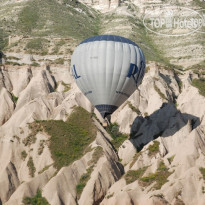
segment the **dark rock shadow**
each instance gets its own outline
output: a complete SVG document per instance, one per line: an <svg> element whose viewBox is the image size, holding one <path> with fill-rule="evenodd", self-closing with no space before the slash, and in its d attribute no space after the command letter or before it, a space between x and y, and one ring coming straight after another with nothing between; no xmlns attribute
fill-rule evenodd
<svg viewBox="0 0 205 205"><path fill-rule="evenodd" d="M151 141L159 137L159 136L164 137L168 137L173 135L189 123L190 132L198 126L200 125L200 119L197 117L186 113L182 113L178 110L177 109L173 103L163 103L163 104L160 109L156 111L149 116L145 117L139 116L135 119L131 127L130 136L130 140L132 144L136 147L137 151L139 151L147 144Z"/></svg>
<svg viewBox="0 0 205 205"><path fill-rule="evenodd" d="M3 59L5 56L3 52L1 50L0 52L0 65L2 65L3 61Z"/></svg>
<svg viewBox="0 0 205 205"><path fill-rule="evenodd" d="M57 87L57 83L55 78L52 74L52 72L50 68L50 65L48 65L47 64L46 69L50 74L55 86L54 88L54 90L50 84L49 88L52 93L53 92L54 92Z"/></svg>

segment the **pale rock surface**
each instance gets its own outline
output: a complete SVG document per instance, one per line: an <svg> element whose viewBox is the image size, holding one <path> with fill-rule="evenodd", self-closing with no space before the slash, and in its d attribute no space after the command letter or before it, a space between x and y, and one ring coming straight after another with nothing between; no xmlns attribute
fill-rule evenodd
<svg viewBox="0 0 205 205"><path fill-rule="evenodd" d="M34 77L33 77L27 87L23 90L19 96L19 97L15 111L16 110L18 110L24 105L28 102L29 102L43 95L46 95L51 92L54 91L55 87L55 83L52 78L48 71L44 71L44 70L40 72Z"/></svg>
<svg viewBox="0 0 205 205"><path fill-rule="evenodd" d="M6 121L0 128L0 187L6 187L0 190L0 201L7 205L21 204L22 199L26 196L33 197L38 189L42 189L43 195L51 205L69 204L91 204L100 203L104 205L114 204L119 205L130 204L174 204L178 198L188 205L196 204L203 205L205 199L202 190L205 185L199 167L205 167L205 141L204 98L199 94L197 89L191 86L191 78L188 72L182 76L183 89L180 94L176 78L172 71L161 69L154 63L150 63L151 69L146 73L144 82L129 99L130 103L139 110L141 114L135 113L127 103L121 106L112 116L112 123L117 122L120 127L120 131L130 134L131 139L124 142L116 153L110 143L111 138L102 127L99 122L95 121L98 131L96 139L90 146L95 149L97 145L103 148L103 155L94 166L91 175L80 197L77 201L76 188L81 176L87 171L94 149L69 166L63 168L54 176L56 169L52 166L53 162L49 148L45 145L42 154L37 155L41 140L49 141L49 136L42 132L38 133L36 142L28 147L24 145L23 141L30 133L27 123L37 120L46 120L51 119L66 120L71 113L74 107L80 105L90 112L94 109L89 101L85 98L73 82L70 71L63 66L59 68L51 67L50 71L44 67L29 70L27 67L17 69L11 68L3 68L0 72L0 103L12 112L0 112L0 116L8 116ZM154 183L145 188L141 187L139 180L127 185L123 173L148 166L143 176L156 172L162 160L171 174L160 190L151 189ZM36 170L34 179L30 176L27 164L29 157L32 157ZM155 154L150 155L149 146L154 144L153 139L159 142L159 149ZM63 87L55 92L56 85L61 82L71 85L71 89L65 93ZM19 98L15 109L9 92L14 92ZM162 98L153 86L156 85L167 99ZM21 157L21 153L24 149L28 155L24 161ZM37 173L47 166L51 167L42 173ZM177 109L173 102L177 97ZM135 155L137 149L141 151ZM163 194L162 198L158 197Z"/></svg>
<svg viewBox="0 0 205 205"><path fill-rule="evenodd" d="M86 172L86 168L88 167L88 163L92 158L92 152L88 152L81 160L76 161L71 165L67 167L62 168L58 173L58 174L51 179L46 185L43 189L43 196L45 196L50 204L53 205L58 205L62 204L62 203L67 205L71 204L76 204L76 186L80 180L80 176Z"/></svg>
<svg viewBox="0 0 205 205"><path fill-rule="evenodd" d="M6 122L11 116L14 110L14 106L15 106L11 98L12 98L10 93L4 88L3 88L1 89L0 90L0 100L1 98L0 103L0 126Z"/></svg>
<svg viewBox="0 0 205 205"><path fill-rule="evenodd" d="M118 8L120 4L120 0L80 0L81 2L93 7L94 8L102 12L107 12L112 10Z"/></svg>

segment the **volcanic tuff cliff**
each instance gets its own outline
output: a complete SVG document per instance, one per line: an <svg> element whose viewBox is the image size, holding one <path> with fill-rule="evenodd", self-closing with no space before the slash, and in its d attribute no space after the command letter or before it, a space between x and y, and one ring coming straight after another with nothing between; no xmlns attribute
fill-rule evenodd
<svg viewBox="0 0 205 205"><path fill-rule="evenodd" d="M137 0L129 1L72 1L65 0L57 1L38 0L34 1L10 1L2 0L0 4L0 46L4 47L3 65L0 66L0 204L28 204L32 200L38 199L44 204L58 205L63 204L101 204L105 205L158 204L204 204L205 198L205 123L204 58L204 47L203 34L196 33L182 38L160 37L147 32L142 23L142 16L146 9L153 9L161 7L165 4L180 5L197 9L203 6L199 1L141 1ZM74 82L69 68L71 53L80 40L99 33L108 33L119 34L130 38L138 43L143 49L148 60L146 73L142 84L128 100L112 115L111 123L106 130L100 125L101 117L79 90ZM195 64L190 70L183 70L169 63L181 64L183 69ZM5 36L9 41L3 41Z"/></svg>

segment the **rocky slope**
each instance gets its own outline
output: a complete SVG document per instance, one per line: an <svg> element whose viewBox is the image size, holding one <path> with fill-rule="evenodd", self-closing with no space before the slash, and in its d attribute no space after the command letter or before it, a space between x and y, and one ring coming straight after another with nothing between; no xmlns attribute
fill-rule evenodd
<svg viewBox="0 0 205 205"><path fill-rule="evenodd" d="M50 148L49 133L44 130L38 130L34 133L36 140L28 139L32 132L28 123L32 123L36 120L66 120L77 106L82 106L91 113L93 109L91 105L80 92L74 83L69 70L64 66L41 67L17 66L2 66L0 74L1 106L0 117L1 121L0 134L1 147L0 156L0 188L0 198L2 204L20 204L25 197L34 197L38 189L42 189L42 194L50 204L157 204L203 204L205 200L204 189L205 185L203 171L205 165L204 161L205 143L205 123L204 119L205 111L205 100L191 84L189 72L180 76L182 84L172 70L167 70L152 61L148 66L149 70L146 74L142 84L139 88L112 116L111 123L119 123L119 132L126 133L131 137L123 142L117 152L113 147L111 137L93 117L93 122L97 128L96 138L91 144L92 149L85 152L83 156L69 165L57 170ZM86 173L90 175L79 194L78 187ZM33 175L29 159L33 159L32 166L35 170ZM42 151L42 142L48 142L43 145ZM102 151L97 151L100 146ZM159 174L165 177L159 178ZM95 111L98 117L100 115Z"/></svg>
<svg viewBox="0 0 205 205"><path fill-rule="evenodd" d="M125 1L112 0L108 1L92 0L71 1L65 0L53 1L12 1L2 0L0 4L0 47L4 47L3 65L0 65L0 204L30 204L25 201L37 199L47 201L50 205L100 204L104 205L173 204L203 205L205 200L205 99L194 85L194 80L204 77L204 50L203 33L197 33L183 37L161 37L148 32L142 24L142 18L146 11L161 8L166 4L173 5L179 4L193 9L203 8L203 4L198 1L163 1L159 0L143 1L139 0ZM142 84L136 92L111 116L111 123L105 131L101 124L102 120L99 114L79 90L73 80L69 67L72 52L79 41L89 36L105 33L116 34L131 38L142 47L147 59L147 71ZM169 63L180 65L184 69L195 64L201 64L193 70L181 71L176 74L172 68L177 68ZM7 36L9 45L5 46L2 36Z"/></svg>

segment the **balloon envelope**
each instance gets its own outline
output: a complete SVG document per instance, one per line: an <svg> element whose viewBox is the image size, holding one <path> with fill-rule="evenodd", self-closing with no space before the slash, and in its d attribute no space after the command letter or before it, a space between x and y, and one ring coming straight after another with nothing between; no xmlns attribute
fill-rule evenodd
<svg viewBox="0 0 205 205"><path fill-rule="evenodd" d="M145 57L138 45L130 40L123 37L111 35L101 35L89 38L80 43L76 48L72 56L71 61L72 73L79 88L90 101L98 110L101 114L103 118L111 114L124 102L131 96L143 79L145 71Z"/></svg>

